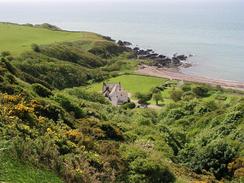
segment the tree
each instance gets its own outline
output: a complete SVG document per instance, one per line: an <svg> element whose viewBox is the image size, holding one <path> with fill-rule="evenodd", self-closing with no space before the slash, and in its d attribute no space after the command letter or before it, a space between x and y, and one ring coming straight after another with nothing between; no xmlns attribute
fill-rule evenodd
<svg viewBox="0 0 244 183"><path fill-rule="evenodd" d="M152 98L152 94L150 93L146 94L138 92L138 93L135 94L135 97L138 99L138 103L141 104L147 104L148 101Z"/></svg>
<svg viewBox="0 0 244 183"><path fill-rule="evenodd" d="M163 101L163 98L161 93L154 93L153 96L153 100L155 100L157 106L158 105L160 104L157 102L162 101Z"/></svg>

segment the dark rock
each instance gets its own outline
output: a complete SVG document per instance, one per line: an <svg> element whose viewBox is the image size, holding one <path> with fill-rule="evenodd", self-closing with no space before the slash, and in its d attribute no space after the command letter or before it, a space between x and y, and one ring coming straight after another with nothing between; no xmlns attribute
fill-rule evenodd
<svg viewBox="0 0 244 183"><path fill-rule="evenodd" d="M144 50L142 49L138 51L137 54L140 55L146 55L148 53Z"/></svg>
<svg viewBox="0 0 244 183"><path fill-rule="evenodd" d="M141 49L138 47L136 47L132 49L136 52L137 52Z"/></svg>
<svg viewBox="0 0 244 183"><path fill-rule="evenodd" d="M107 36L103 36L104 39L106 40L115 42L116 41L111 38L112 37Z"/></svg>
<svg viewBox="0 0 244 183"><path fill-rule="evenodd" d="M127 41L125 41L123 42L124 46L131 46L133 44Z"/></svg>
<svg viewBox="0 0 244 183"><path fill-rule="evenodd" d="M154 64L152 65L159 67L163 67L167 66L168 67L171 63L172 62L170 58L166 58L162 59L163 58L158 58L154 60Z"/></svg>
<svg viewBox="0 0 244 183"><path fill-rule="evenodd" d="M149 54L145 56L147 58L154 59L158 57L158 54L156 53L152 53L154 54Z"/></svg>
<svg viewBox="0 0 244 183"><path fill-rule="evenodd" d="M123 41L120 40L116 43L120 46L124 46Z"/></svg>
<svg viewBox="0 0 244 183"><path fill-rule="evenodd" d="M124 47L131 46L133 44L131 43L126 41L122 41L120 39L117 43L119 46Z"/></svg>
<svg viewBox="0 0 244 183"><path fill-rule="evenodd" d="M166 56L162 55L158 55L159 58L166 58Z"/></svg>
<svg viewBox="0 0 244 183"><path fill-rule="evenodd" d="M187 58L188 57L184 55L181 55L174 57L180 60L186 60Z"/></svg>
<svg viewBox="0 0 244 183"><path fill-rule="evenodd" d="M173 59L172 57L172 64L175 66L180 66L181 64L181 63L180 59L174 57Z"/></svg>

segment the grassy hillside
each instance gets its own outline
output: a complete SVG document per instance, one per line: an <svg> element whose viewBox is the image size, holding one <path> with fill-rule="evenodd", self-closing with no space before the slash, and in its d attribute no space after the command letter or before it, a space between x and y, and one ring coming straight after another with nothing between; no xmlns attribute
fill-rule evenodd
<svg viewBox="0 0 244 183"><path fill-rule="evenodd" d="M42 170L34 167L30 165L27 165L22 162L17 161L19 160L12 159L7 155L0 154L0 167L1 165L0 172L0 182L13 183L39 183L37 182L46 183L62 183L63 181L56 175L48 170Z"/></svg>
<svg viewBox="0 0 244 183"><path fill-rule="evenodd" d="M42 28L36 28L32 27L15 25L11 24L6 24L0 23L0 52L3 51L9 51L14 55L16 55L31 49L31 45L34 44L48 44L58 42L68 41L83 40L89 41L90 40L102 40L100 39L102 38L95 34L86 32L72 32L58 31L54 31Z"/></svg>
<svg viewBox="0 0 244 183"><path fill-rule="evenodd" d="M238 183L243 181L244 169L244 133L244 98L243 93L225 90L219 87L212 87L207 85L166 80L152 77L133 75L121 75L133 70L141 61L134 58L131 50L124 48L109 40L100 37L94 40L86 39L47 44L36 44L33 50L25 51L19 56L14 56L3 54L0 58L0 142L8 142L7 150L4 143L0 143L0 168L0 181L11 182L58 182L62 179L66 183L101 183L111 182L140 183L188 183L197 182L212 183L227 182ZM146 97L146 102L156 96L162 95L162 106L159 110L134 108L127 104L117 107L112 106L104 96L96 92L100 90L101 83L110 79L111 82L121 82L126 89L133 94L140 91L142 100ZM47 173L48 169L60 176L59 180L53 173ZM44 29L31 28L35 33ZM16 26L21 29L26 27Z"/></svg>

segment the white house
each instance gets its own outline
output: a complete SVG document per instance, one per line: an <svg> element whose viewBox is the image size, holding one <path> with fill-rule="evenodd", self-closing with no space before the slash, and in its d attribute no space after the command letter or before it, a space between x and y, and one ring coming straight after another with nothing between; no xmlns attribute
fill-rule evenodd
<svg viewBox="0 0 244 183"><path fill-rule="evenodd" d="M127 92L123 89L120 83L118 84L109 84L103 83L102 91L105 97L106 97L110 100L113 105L118 106L116 105L121 105L129 101L129 97Z"/></svg>

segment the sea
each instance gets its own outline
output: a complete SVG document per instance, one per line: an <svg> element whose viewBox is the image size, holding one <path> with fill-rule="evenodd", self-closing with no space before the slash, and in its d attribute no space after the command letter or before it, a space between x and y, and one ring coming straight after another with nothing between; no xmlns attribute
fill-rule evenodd
<svg viewBox="0 0 244 183"><path fill-rule="evenodd" d="M70 0L36 1L26 0L13 2L11 1L0 2L0 21L20 23L30 23L37 24L47 22L58 26L66 30L81 31L90 31L111 37L116 40L123 40L128 41L142 48L150 48L159 53L170 56L176 53L188 55L190 54L195 55L189 60L193 66L186 69L182 67L182 72L189 74L224 80L231 80L244 82L244 0L141 0Z"/></svg>

